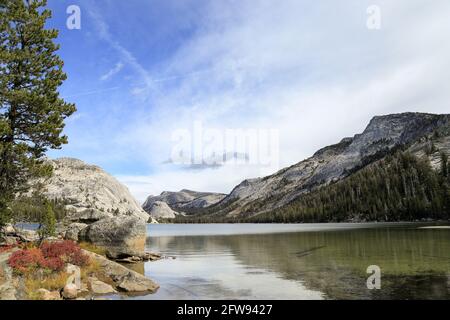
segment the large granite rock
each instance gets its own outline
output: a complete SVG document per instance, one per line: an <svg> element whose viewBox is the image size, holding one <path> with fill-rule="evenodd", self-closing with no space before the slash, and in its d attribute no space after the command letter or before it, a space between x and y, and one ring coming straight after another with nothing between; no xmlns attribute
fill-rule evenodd
<svg viewBox="0 0 450 320"><path fill-rule="evenodd" d="M64 236L65 239L75 241L79 241L79 236L80 232L88 227L88 224L82 223L71 223L67 228L63 228Z"/></svg>
<svg viewBox="0 0 450 320"><path fill-rule="evenodd" d="M19 238L21 242L34 242L39 240L40 238L40 237L37 231L31 230L22 230L18 229L16 232L16 237L18 237Z"/></svg>
<svg viewBox="0 0 450 320"><path fill-rule="evenodd" d="M103 295L107 294L116 293L116 290L110 285L99 280L95 278L89 278L88 281L90 289L93 294L99 295Z"/></svg>
<svg viewBox="0 0 450 320"><path fill-rule="evenodd" d="M111 261L100 255L84 250L83 252L98 263L103 273L108 277L109 277L114 284L119 290L124 291L130 293L154 293L159 289L159 285L147 277L125 267L113 261Z"/></svg>
<svg viewBox="0 0 450 320"><path fill-rule="evenodd" d="M226 194L206 192L200 192L184 189L178 192L163 191L159 196L149 196L141 207L151 216L157 219L159 214L163 218L169 218L180 213L184 213L188 214L197 209L203 209L218 203L226 196ZM162 205L162 203L167 204L167 206ZM173 211L168 210L167 207Z"/></svg>
<svg viewBox="0 0 450 320"><path fill-rule="evenodd" d="M178 213L171 209L167 203L159 201L154 201L151 206L147 207L147 209L146 209L150 216L156 219L171 219L175 218Z"/></svg>
<svg viewBox="0 0 450 320"><path fill-rule="evenodd" d="M146 221L143 220L137 217L129 216L116 216L118 217L105 218L89 225L81 230L78 235L79 240L89 242L102 247L106 248L108 257L117 259L132 256L144 256L146 237Z"/></svg>
<svg viewBox="0 0 450 320"><path fill-rule="evenodd" d="M80 160L69 158L62 158L54 160L48 160L53 167L53 176L45 182L45 193L48 198L58 200L64 204L68 212L63 222L58 224L58 233L65 238L76 241L87 241L106 248L108 253L112 257L143 256L146 236L146 224L149 219L148 215L130 193L128 189L113 177L97 166L87 164Z"/></svg>
<svg viewBox="0 0 450 320"><path fill-rule="evenodd" d="M108 217L123 215L138 216L145 220L148 220L148 216L137 201L132 196L127 188L116 179L98 166L87 164L80 160L71 158L61 158L54 160L49 160L53 167L53 175L46 183L46 189L45 193L48 198L61 200L65 202L67 208L71 210L71 214L67 218L75 222L85 222L90 223Z"/></svg>

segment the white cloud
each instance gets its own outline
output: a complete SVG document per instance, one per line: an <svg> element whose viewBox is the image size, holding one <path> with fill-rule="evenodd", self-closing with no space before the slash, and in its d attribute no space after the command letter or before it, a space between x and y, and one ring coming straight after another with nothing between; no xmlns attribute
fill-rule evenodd
<svg viewBox="0 0 450 320"><path fill-rule="evenodd" d="M117 64L106 73L101 76L100 79L101 81L105 81L109 79L113 76L120 72L123 69L124 65L122 62L118 62Z"/></svg>
<svg viewBox="0 0 450 320"><path fill-rule="evenodd" d="M448 40L450 1L438 0L431 4L424 0L378 1L383 21L381 30L375 31L366 29L366 9L371 3L364 1L328 2L324 3L293 0L280 2L270 1L253 1L209 2L208 14L198 18L199 31L184 43L174 55L160 67L160 82L155 82L127 50L115 45L147 82L146 89L159 91L150 107L137 116L135 121L124 126L115 142L133 151L136 157L146 160L156 173L148 176L120 177L141 200L149 193L158 193L166 189L177 190L184 188L228 192L241 180L261 175L259 169L252 166L222 168L198 172L164 171L158 165L170 156L172 130L183 128L191 129L194 121L200 120L214 128L274 128L280 131L280 159L282 167L294 163L310 155L319 148L361 131L373 115L410 111L448 113L450 73L450 45Z"/></svg>

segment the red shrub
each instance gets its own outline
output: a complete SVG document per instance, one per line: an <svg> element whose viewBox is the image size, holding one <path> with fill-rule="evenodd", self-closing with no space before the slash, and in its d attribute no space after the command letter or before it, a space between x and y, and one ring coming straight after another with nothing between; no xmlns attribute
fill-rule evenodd
<svg viewBox="0 0 450 320"><path fill-rule="evenodd" d="M48 258L53 257L57 257L70 256L71 254L79 249L74 241L66 240L64 241L54 242L48 243L50 242L44 242L41 246L40 248L44 256L44 257Z"/></svg>
<svg viewBox="0 0 450 320"><path fill-rule="evenodd" d="M84 254L83 253L81 250L79 250L72 255L70 259L70 263L71 263L78 266L84 266L88 265L90 261L88 256Z"/></svg>
<svg viewBox="0 0 450 320"><path fill-rule="evenodd" d="M41 250L43 255L46 259L53 258L57 258L61 259L64 263L69 263L80 266L84 266L88 264L89 260L88 256L83 254L80 247L74 242L69 240L57 242L47 243L43 243L41 246Z"/></svg>
<svg viewBox="0 0 450 320"><path fill-rule="evenodd" d="M16 246L17 245L3 245L5 246L0 246L0 253L6 252L10 250Z"/></svg>
<svg viewBox="0 0 450 320"><path fill-rule="evenodd" d="M30 272L43 266L44 264L44 258L41 251L37 248L31 248L33 249L22 250L14 252L10 257L8 261L9 266L18 272L23 273Z"/></svg>
<svg viewBox="0 0 450 320"><path fill-rule="evenodd" d="M14 252L9 258L8 263L15 271L22 273L32 272L33 271L40 268L47 269L53 271L61 271L64 267L65 263L69 263L80 266L85 266L89 264L89 257L83 253L80 247L74 241L60 241L62 242L43 243L40 248L26 248L22 250Z"/></svg>
<svg viewBox="0 0 450 320"><path fill-rule="evenodd" d="M42 267L54 271L60 271L64 269L64 262L61 258L57 257L53 257L51 258L46 258L43 262L43 263Z"/></svg>

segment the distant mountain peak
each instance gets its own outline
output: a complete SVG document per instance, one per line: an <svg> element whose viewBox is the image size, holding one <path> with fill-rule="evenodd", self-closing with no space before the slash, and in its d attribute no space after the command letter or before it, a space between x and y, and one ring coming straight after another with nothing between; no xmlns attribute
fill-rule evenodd
<svg viewBox="0 0 450 320"><path fill-rule="evenodd" d="M319 150L311 157L267 177L252 179L246 179L239 184L216 206L211 206L207 212L219 215L237 216L241 214L254 215L286 205L303 194L307 193L314 189L340 180L371 163L380 159L399 148L404 148L420 142L422 138L430 135L436 130L441 129L449 135L450 114L441 115L415 112L406 112L373 117L362 133L342 139L339 143L325 147Z"/></svg>
<svg viewBox="0 0 450 320"><path fill-rule="evenodd" d="M183 189L178 192L164 191L158 196L149 196L144 203L142 207L145 211L156 218L155 208L154 203L166 203L174 212L174 214L183 213L202 208L206 208L219 202L226 196L225 194L206 192L199 192L187 189ZM172 214L167 213L167 216Z"/></svg>

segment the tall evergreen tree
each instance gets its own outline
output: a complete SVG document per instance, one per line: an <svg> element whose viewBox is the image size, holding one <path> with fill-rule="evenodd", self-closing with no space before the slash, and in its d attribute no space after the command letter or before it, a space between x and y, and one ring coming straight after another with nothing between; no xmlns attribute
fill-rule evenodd
<svg viewBox="0 0 450 320"><path fill-rule="evenodd" d="M48 166L44 165L43 158L47 149L57 149L67 142L67 137L62 134L64 126L64 119L72 114L76 110L74 105L66 102L59 96L58 88L66 78L66 74L62 70L63 62L55 52L60 48L54 41L58 34L58 30L45 28L45 23L51 16L51 11L45 8L46 0L0 0L0 156L0 225L9 219L9 204L19 192L26 191L30 179L50 174L51 170Z"/></svg>
<svg viewBox="0 0 450 320"><path fill-rule="evenodd" d="M442 152L441 155L441 169L443 177L445 177L445 179L448 175L448 157L446 153Z"/></svg>
<svg viewBox="0 0 450 320"><path fill-rule="evenodd" d="M50 202L46 202L46 208L45 212L41 215L40 223L40 227L38 232L40 236L40 242L42 242L45 238L56 235L55 234L56 226L56 219L55 214L53 210L53 208Z"/></svg>

